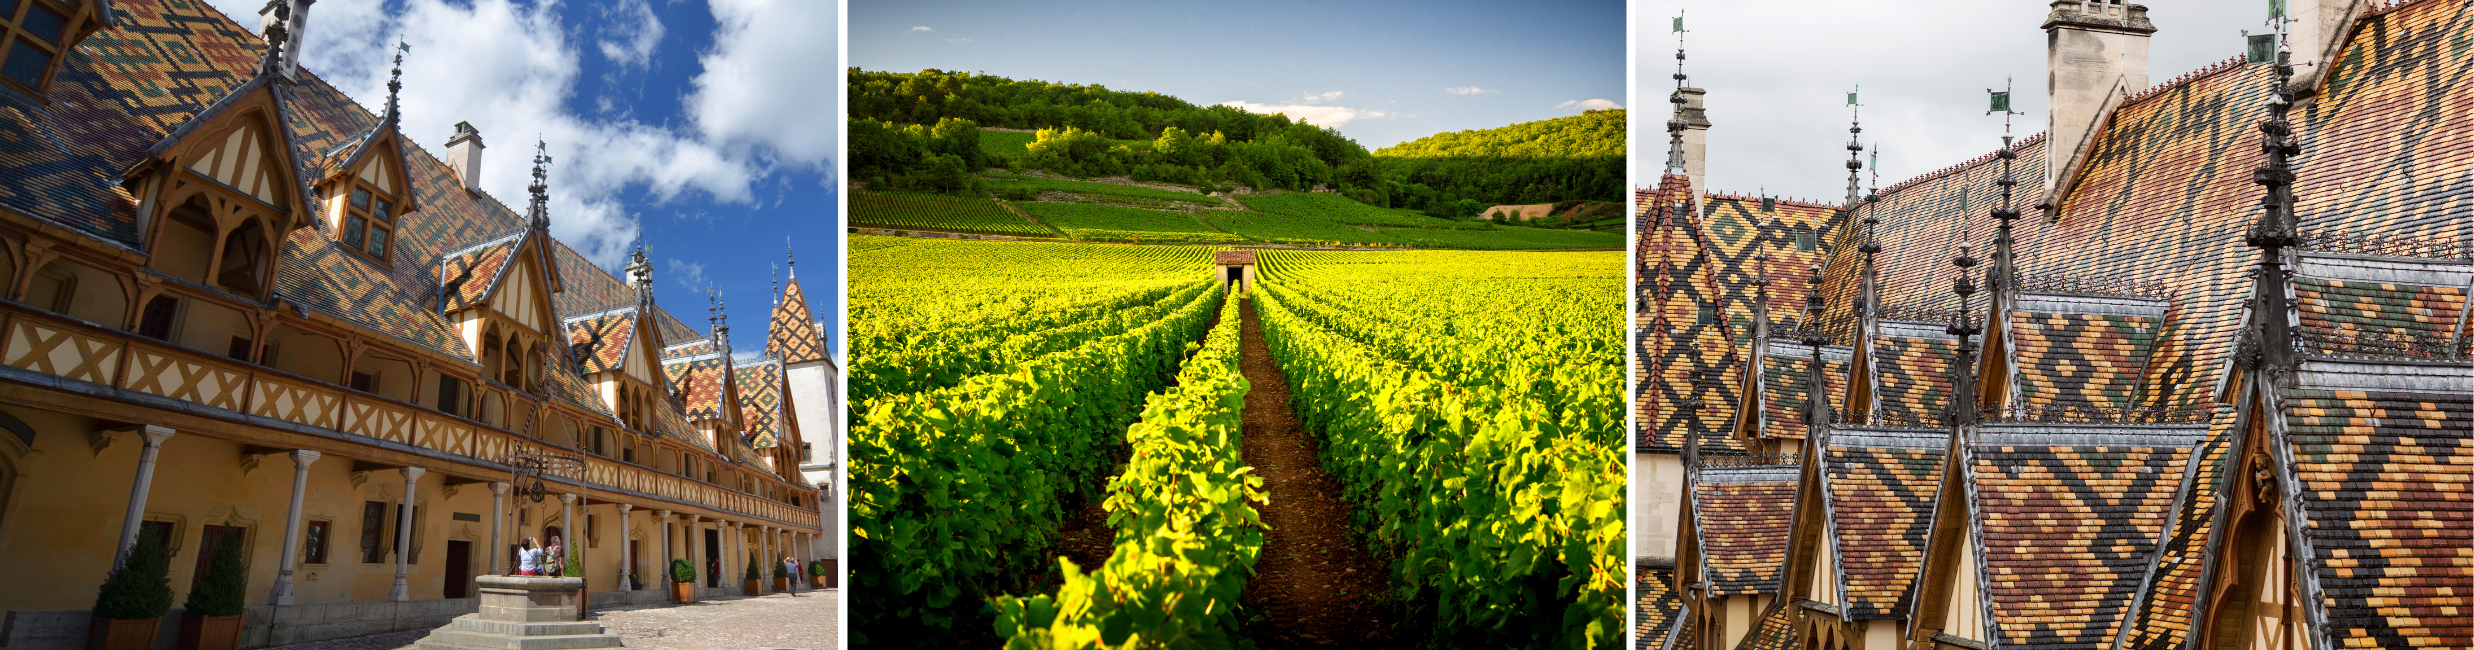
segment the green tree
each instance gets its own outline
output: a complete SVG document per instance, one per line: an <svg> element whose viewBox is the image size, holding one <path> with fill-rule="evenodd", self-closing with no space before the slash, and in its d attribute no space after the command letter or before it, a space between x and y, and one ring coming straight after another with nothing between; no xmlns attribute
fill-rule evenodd
<svg viewBox="0 0 2474 650"><path fill-rule="evenodd" d="M242 558L241 547L236 535L220 544L204 576L200 578L197 585L188 595L183 605L188 616L231 616L243 613L247 583L247 569Z"/></svg>
<svg viewBox="0 0 2474 650"><path fill-rule="evenodd" d="M141 534L120 568L113 571L102 586L93 610L94 615L101 618L121 620L158 618L163 616L171 607L172 591L168 579L169 561L164 548L152 535Z"/></svg>

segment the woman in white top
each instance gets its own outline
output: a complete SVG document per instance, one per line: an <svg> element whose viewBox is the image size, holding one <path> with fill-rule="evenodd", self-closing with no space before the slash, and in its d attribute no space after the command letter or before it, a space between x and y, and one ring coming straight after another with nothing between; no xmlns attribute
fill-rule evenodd
<svg viewBox="0 0 2474 650"><path fill-rule="evenodd" d="M536 576L541 575L541 562L544 551L540 548L536 538L526 537L516 554L519 561L520 575L529 576Z"/></svg>

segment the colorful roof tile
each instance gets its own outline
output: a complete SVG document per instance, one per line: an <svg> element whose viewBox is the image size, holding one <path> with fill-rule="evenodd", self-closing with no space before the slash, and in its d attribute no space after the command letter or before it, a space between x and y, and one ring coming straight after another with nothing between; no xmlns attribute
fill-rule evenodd
<svg viewBox="0 0 2474 650"><path fill-rule="evenodd" d="M441 305L442 311L453 312L481 303L492 293L525 239L524 233L517 232L474 247L445 255L440 263L440 282L443 299Z"/></svg>
<svg viewBox="0 0 2474 650"><path fill-rule="evenodd" d="M1769 354L1763 359L1761 385L1762 429L1757 435L1776 437L1803 438L1809 430L1805 417L1810 389L1811 349L1783 341L1771 341ZM1825 347L1822 351L1822 369L1826 403L1834 412L1844 401L1849 367L1846 349Z"/></svg>
<svg viewBox="0 0 2474 650"><path fill-rule="evenodd" d="M791 364L827 359L826 344L806 301L803 290L794 273L790 278L780 299L772 311L767 342L767 355Z"/></svg>
<svg viewBox="0 0 2474 650"><path fill-rule="evenodd" d="M663 365L673 384L673 390L683 405L682 413L691 421L723 418L721 406L728 383L729 360L718 355L710 355L673 360Z"/></svg>
<svg viewBox="0 0 2474 650"><path fill-rule="evenodd" d="M2187 447L2068 443L2073 440L2107 440L2113 436L2078 430L2053 436L2044 425L1986 425L1982 435L1995 441L1973 445L1972 496L1983 555L1984 588L2004 647L2041 648L2105 648L2114 642L2144 579L2171 512L2192 449ZM2001 445L1998 438L2039 437L2047 440ZM2188 426L2191 440L2205 433Z"/></svg>
<svg viewBox="0 0 2474 650"><path fill-rule="evenodd" d="M2474 595L2474 394L2292 389L2284 391L2293 480L2298 482L2308 542L2328 623L2322 633L2342 647L2474 647L2474 614L2468 611L2469 595Z"/></svg>
<svg viewBox="0 0 2474 650"><path fill-rule="evenodd" d="M2170 532L2150 572L2120 646L2124 650L2180 650L2191 639L2203 586L2201 579L2209 558L2208 549L2215 530L2215 507L2225 487L2233 446L2236 420L2229 409L2220 409L2213 419L2210 433L2196 454L2198 466L2178 498L2178 508Z"/></svg>
<svg viewBox="0 0 2474 650"><path fill-rule="evenodd" d="M778 360L766 360L735 367L734 372L741 406L743 435L753 449L766 449L778 446L783 419L783 363Z"/></svg>
<svg viewBox="0 0 2474 650"><path fill-rule="evenodd" d="M1737 650L1789 650L1800 647L1798 630L1795 624L1795 606L1787 603L1772 603L1736 646Z"/></svg>
<svg viewBox="0 0 2474 650"><path fill-rule="evenodd" d="M1709 596L1720 596L1777 592L1787 550L1788 531L1792 523L1797 486L1796 469L1792 466L1704 467L1694 491L1694 519L1699 537L1703 580L1709 584Z"/></svg>
<svg viewBox="0 0 2474 650"><path fill-rule="evenodd" d="M636 325L636 310L627 308L569 320L565 324L570 346L577 358L579 372L585 374L618 370L623 367L627 355L633 348Z"/></svg>
<svg viewBox="0 0 2474 650"><path fill-rule="evenodd" d="M1674 587L1675 571L1673 567L1635 566L1635 598L1633 636L1635 650L1660 648L1680 620L1683 600Z"/></svg>
<svg viewBox="0 0 2474 650"><path fill-rule="evenodd" d="M2008 327L2016 371L2015 383L2021 404L2029 407L2088 406L2119 408L2131 405L2162 324L2158 318L2144 315L2069 313L2044 313L2019 310L2011 312Z"/></svg>
<svg viewBox="0 0 2474 650"><path fill-rule="evenodd" d="M1905 617L1906 599L1918 578L1948 445L1946 431L1842 428L1831 432L1825 459L1824 494L1834 549L1839 573L1832 581L1844 594L1845 615L1854 620Z"/></svg>

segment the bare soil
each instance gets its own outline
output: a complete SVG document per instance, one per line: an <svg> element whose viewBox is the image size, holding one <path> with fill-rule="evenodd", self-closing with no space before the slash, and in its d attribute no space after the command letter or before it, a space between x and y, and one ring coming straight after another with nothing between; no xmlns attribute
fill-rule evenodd
<svg viewBox="0 0 2474 650"><path fill-rule="evenodd" d="M1260 511L1270 531L1242 600L1256 615L1242 629L1263 649L1345 647L1354 650L1401 647L1384 597L1390 587L1384 567L1364 552L1350 526L1351 504L1343 499L1340 484L1320 466L1315 439L1303 430L1290 407L1288 385L1283 372L1271 358L1253 301L1242 304L1241 368L1252 387L1246 397L1242 434L1244 460L1264 479L1270 502Z"/></svg>

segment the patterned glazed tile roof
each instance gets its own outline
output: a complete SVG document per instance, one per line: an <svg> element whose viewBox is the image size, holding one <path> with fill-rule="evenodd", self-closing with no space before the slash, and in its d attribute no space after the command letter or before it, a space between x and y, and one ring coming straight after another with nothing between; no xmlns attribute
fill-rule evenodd
<svg viewBox="0 0 2474 650"><path fill-rule="evenodd" d="M1923 336L1907 337L1884 335L1874 339L1872 363L1876 413L1888 422L1938 422L1951 401L1950 367L1956 353L1956 339Z"/></svg>
<svg viewBox="0 0 2474 650"><path fill-rule="evenodd" d="M2190 449L2169 447L1979 445L1973 451L1975 513L1980 519L1986 590L2004 647L2099 649L2113 643L2143 578L2170 512Z"/></svg>
<svg viewBox="0 0 2474 650"><path fill-rule="evenodd" d="M826 344L809 307L798 279L793 272L771 315L767 343L767 355L788 363L801 363L826 359Z"/></svg>
<svg viewBox="0 0 2474 650"><path fill-rule="evenodd" d="M1928 444L1885 445L1857 442L1866 437L1862 431L1846 430L1832 434L1825 461L1825 498L1835 534L1839 588L1844 590L1847 615L1854 620L1905 617L1906 601L1920 570L1946 451ZM1905 435L1925 441L1944 432Z"/></svg>
<svg viewBox="0 0 2474 650"><path fill-rule="evenodd" d="M783 363L777 360L766 360L734 368L734 373L740 399L744 435L753 449L767 449L779 445L778 431L783 420Z"/></svg>
<svg viewBox="0 0 2474 650"><path fill-rule="evenodd" d="M2009 333L2017 373L2015 381L2021 403L2027 406L2084 405L2123 407L2131 404L2161 325L2155 318L2127 315L2044 313L2012 311L2009 320Z"/></svg>
<svg viewBox="0 0 2474 650"><path fill-rule="evenodd" d="M2410 334L2446 337L2462 322L2467 298L2465 287L2437 286L2331 280L2304 276L2293 278L2297 306L2303 326L2386 334Z"/></svg>
<svg viewBox="0 0 2474 650"><path fill-rule="evenodd" d="M2474 394L2301 390L2284 390L2293 480L2298 481L2308 543L2315 555L2321 599L2329 622L2323 633L2342 647L2474 647L2474 616L2467 611L2468 594L2474 594L2474 437Z"/></svg>
<svg viewBox="0 0 2474 650"><path fill-rule="evenodd" d="M1786 555L1797 487L1794 467L1704 468L1701 481L1695 485L1693 507L1703 564L1702 571L1711 596L1721 596L1777 592Z"/></svg>
<svg viewBox="0 0 2474 650"><path fill-rule="evenodd" d="M656 428L661 435L688 442L694 446L708 450L714 449L695 428L685 415L665 399L656 411Z"/></svg>
<svg viewBox="0 0 2474 650"><path fill-rule="evenodd" d="M683 414L691 421L722 418L721 404L728 381L729 360L719 355L705 355L697 357L677 359L663 364L673 384L673 391L683 404Z"/></svg>
<svg viewBox="0 0 2474 650"><path fill-rule="evenodd" d="M2179 650L2190 639L2198 605L2209 542L2215 531L2215 507L2225 487L2237 423L2231 408L2220 408L2213 419L2209 435L2195 455L2200 460L2189 483L2183 487L2172 528L2158 556L2159 560L2149 571L2149 577L2120 648L2127 650Z"/></svg>
<svg viewBox="0 0 2474 650"><path fill-rule="evenodd" d="M1800 647L1798 630L1795 625L1794 606L1784 603L1773 603L1753 625L1751 629L1736 646L1737 650L1788 650Z"/></svg>
<svg viewBox="0 0 2474 650"><path fill-rule="evenodd" d="M1635 444L1640 451L1677 451L1697 431L1705 450L1741 450L1741 444L1728 435L1738 399L1741 364L1716 280L1716 257L1699 230L1688 177L1669 174L1656 189L1637 191L1637 274L1641 281L1633 326L1637 330L1640 362L1633 369L1637 392L1633 399L1640 431Z"/></svg>
<svg viewBox="0 0 2474 650"><path fill-rule="evenodd" d="M552 248L554 261L565 281L563 291L554 297L556 310L561 314L572 315L594 314L635 305L637 300L634 290L618 277L600 268L564 242L557 242Z"/></svg>
<svg viewBox="0 0 2474 650"><path fill-rule="evenodd" d="M1805 416L1809 390L1810 349L1775 340L1771 345L1772 353L1763 358L1761 396L1763 428L1759 435L1778 437L1803 438L1808 430ZM1843 356L1835 357L1825 348L1821 365L1827 404L1834 410L1844 403L1848 365Z"/></svg>
<svg viewBox="0 0 2474 650"><path fill-rule="evenodd" d="M460 310L479 303L491 294L525 239L523 232L509 235L471 248L446 255L440 263L440 282L442 289L442 310L449 312Z"/></svg>
<svg viewBox="0 0 2474 650"><path fill-rule="evenodd" d="M621 369L629 352L633 347L636 324L636 310L628 308L570 320L565 323L570 347L577 357L579 373L588 374Z"/></svg>
<svg viewBox="0 0 2474 650"><path fill-rule="evenodd" d="M1668 567L1635 566L1635 599L1632 647L1637 650L1662 647L1672 628L1679 622L1683 600L1674 587L1674 568Z"/></svg>

